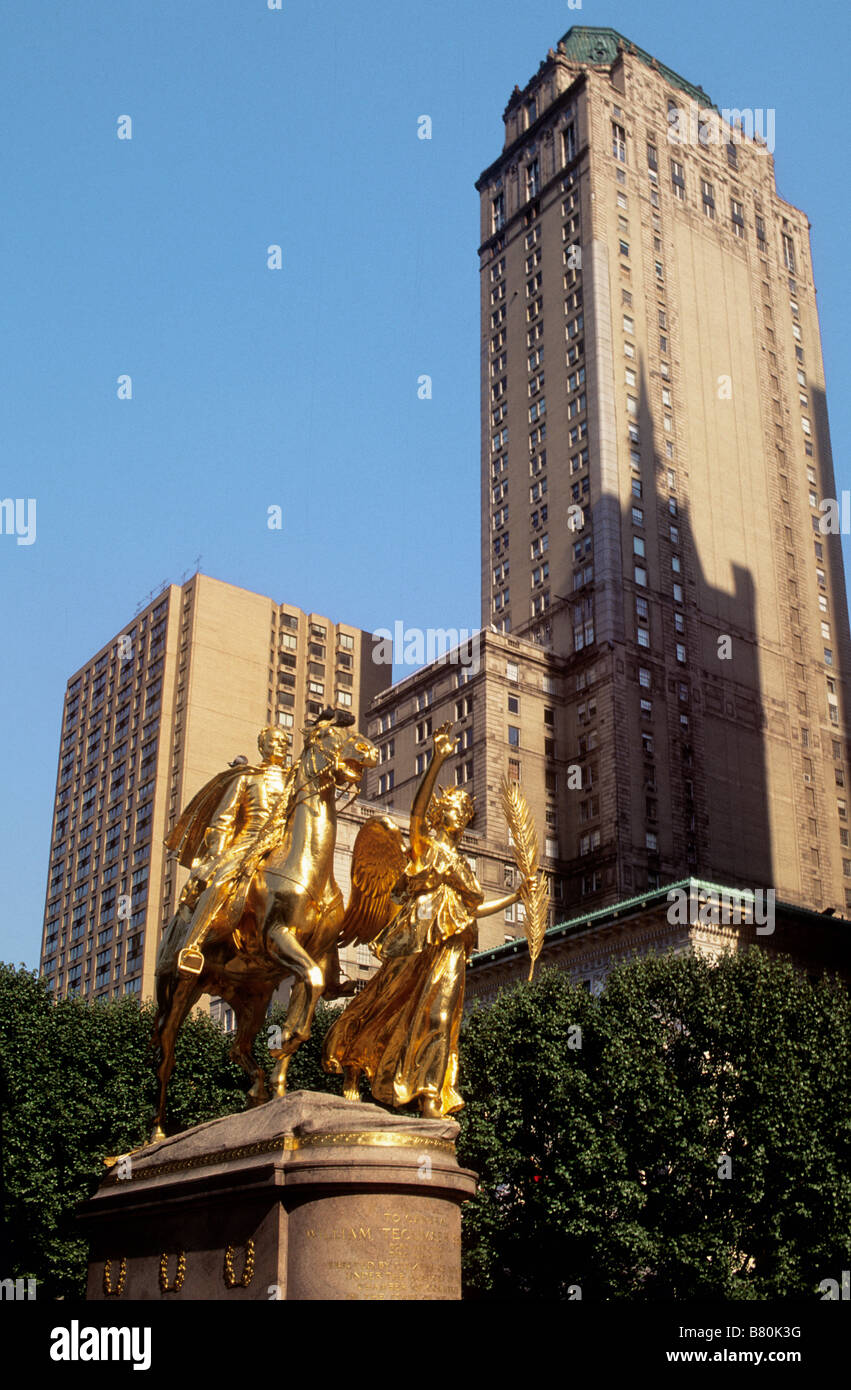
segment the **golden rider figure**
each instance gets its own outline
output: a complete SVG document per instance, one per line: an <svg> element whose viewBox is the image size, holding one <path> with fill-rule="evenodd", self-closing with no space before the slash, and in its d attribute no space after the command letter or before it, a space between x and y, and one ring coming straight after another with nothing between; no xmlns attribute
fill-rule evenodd
<svg viewBox="0 0 851 1390"><path fill-rule="evenodd" d="M191 875L183 891L177 913L165 931L184 940L178 955L178 970L185 975L198 975L204 966L203 945L208 936L232 930L237 925L248 889L265 850L271 847L287 808L294 774L285 764L291 741L290 734L275 724L262 729L257 739L262 762L256 767L235 764L212 780L193 799L167 839L166 846L177 853L180 863L191 865Z"/></svg>

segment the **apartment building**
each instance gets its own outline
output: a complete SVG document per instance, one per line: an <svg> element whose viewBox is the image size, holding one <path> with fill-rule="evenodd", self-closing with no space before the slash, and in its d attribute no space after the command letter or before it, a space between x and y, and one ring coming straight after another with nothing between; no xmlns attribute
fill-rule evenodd
<svg viewBox="0 0 851 1390"><path fill-rule="evenodd" d="M206 781L240 755L255 762L257 732L273 722L293 731L295 756L300 752L299 730L328 703L350 710L357 721L386 681L387 668L373 662L371 634L197 573L183 585L169 585L69 679L64 702L40 967L56 996L114 997L129 992L150 997L159 935L174 911L186 874L166 853L163 842L179 813Z"/></svg>

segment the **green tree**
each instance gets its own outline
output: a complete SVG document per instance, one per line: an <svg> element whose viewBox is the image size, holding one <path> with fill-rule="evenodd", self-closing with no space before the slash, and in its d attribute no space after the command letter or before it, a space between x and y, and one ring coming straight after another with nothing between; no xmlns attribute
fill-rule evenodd
<svg viewBox="0 0 851 1390"><path fill-rule="evenodd" d="M519 985L467 1018L461 1042L462 1086L466 1099L458 1156L482 1176L479 1195L465 1207L465 1275L468 1294L481 1297L569 1298L580 1288L585 1299L814 1296L819 1280L836 1275L851 1262L851 1007L846 989L826 980L812 984L786 964L754 950L712 965L697 957L644 958L614 970L602 995L594 998L556 971L542 972L534 985ZM77 1231L76 1210L102 1180L104 1155L125 1152L143 1141L151 1120L157 1085L149 1045L153 1011L128 998L107 1003L52 1002L42 980L4 965L0 969L0 1108L6 1265L1 1275L37 1278L42 1296L79 1296L85 1283L86 1248ZM168 1108L172 1132L243 1108L247 1078L229 1059L230 1040L207 1016L196 1016L181 1029ZM342 1081L321 1071L321 1045L337 1009L320 1004L311 1038L292 1059L288 1088L340 1092ZM267 1031L254 1043L258 1061L271 1069ZM284 1021L280 1008L270 1014L270 1026Z"/></svg>
<svg viewBox="0 0 851 1390"><path fill-rule="evenodd" d="M480 1194L465 1209L465 1279L472 1296L567 1298L578 1285L584 1298L648 1299L813 1297L821 1279L847 1267L851 1251L851 1007L846 989L827 980L811 983L786 963L754 950L711 964L698 956L645 957L613 970L603 993L594 999L556 972L543 972L537 983L506 990L490 1008L478 1008L467 1020L462 1041L462 1085L467 1102L458 1152L482 1176Z"/></svg>
<svg viewBox="0 0 851 1390"><path fill-rule="evenodd" d="M287 1091L308 1090L342 1095L342 1077L330 1075L323 1071L321 1062L322 1050L326 1033L339 1014L341 1005L326 1004L324 1000L320 1000L315 1013L310 1038L300 1046L290 1063L287 1078ZM269 1030L283 1025L286 1014L286 1007L275 1003L269 1011L266 1030L260 1033L255 1043L255 1055L269 1075L276 1061L268 1052Z"/></svg>
<svg viewBox="0 0 851 1390"><path fill-rule="evenodd" d="M131 998L91 1004L75 998L53 1004L43 981L25 970L4 965L0 967L0 1134L5 1261L3 1276L36 1277L42 1297L78 1296L84 1291L87 1251L76 1225L78 1204L93 1194L104 1174L104 1156L126 1152L142 1143L150 1127L156 1092L155 1062L149 1048L154 1011ZM231 1112L244 1104L245 1074L228 1059L230 1041L207 1016L188 1019L179 1036L175 1074L169 1090L169 1125L174 1131Z"/></svg>

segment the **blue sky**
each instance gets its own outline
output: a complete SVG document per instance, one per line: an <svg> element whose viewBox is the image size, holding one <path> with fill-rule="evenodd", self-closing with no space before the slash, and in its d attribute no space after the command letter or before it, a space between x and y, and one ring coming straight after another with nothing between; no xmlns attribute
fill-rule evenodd
<svg viewBox="0 0 851 1390"><path fill-rule="evenodd" d="M504 103L572 23L611 25L704 89L719 107L775 107L777 187L811 218L837 485L851 487L848 316L844 187L848 38L843 11L825 4L755 3L746 7L544 3L540 0L295 5L269 12L265 0L41 1L5 8L0 29L3 210L0 249L5 344L0 496L37 498L37 540L28 547L0 535L3 641L0 723L5 789L0 816L0 958L37 964L63 691L68 675L124 625L148 592L197 568L224 580L363 626L477 627L479 611L478 199L473 181L501 148ZM133 401L117 400L117 377L132 375ZM266 529L267 506L283 507L282 531ZM282 246L283 269L267 270L266 247ZM417 377L433 376L433 399L417 399ZM432 141L417 140L417 117L432 117ZM133 139L116 138L120 115L131 115Z"/></svg>

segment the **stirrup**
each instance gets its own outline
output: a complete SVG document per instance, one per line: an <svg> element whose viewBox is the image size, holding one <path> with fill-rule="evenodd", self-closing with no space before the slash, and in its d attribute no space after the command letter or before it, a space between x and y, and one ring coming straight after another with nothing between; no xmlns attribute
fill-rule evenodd
<svg viewBox="0 0 851 1390"><path fill-rule="evenodd" d="M203 954L200 950L194 947L184 948L179 952L177 966L179 972L190 975L196 976L200 974L204 967L205 961Z"/></svg>

